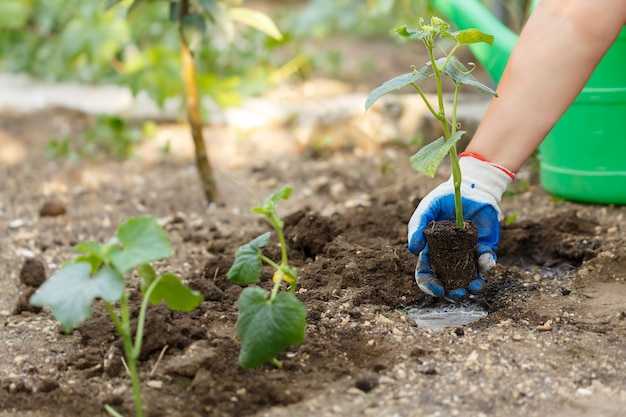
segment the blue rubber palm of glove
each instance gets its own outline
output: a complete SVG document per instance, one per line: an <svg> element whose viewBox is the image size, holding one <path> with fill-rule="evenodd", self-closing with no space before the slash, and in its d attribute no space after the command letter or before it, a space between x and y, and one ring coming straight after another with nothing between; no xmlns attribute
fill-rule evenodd
<svg viewBox="0 0 626 417"><path fill-rule="evenodd" d="M446 297L455 301L459 301L470 293L479 293L486 283L479 272L484 272L494 266L496 257L495 252L500 238L499 211L490 203L475 201L469 198L462 198L464 219L472 222L478 228L478 243L476 251L479 262L479 271L476 279L469 284L467 288L452 289L446 293L440 281L436 279L431 267L429 251L424 234L424 230L431 221L455 220L454 195L450 193L435 197L431 200L422 202L410 222L416 227L409 239L409 250L413 253L419 255L415 276L417 283L423 291L437 297ZM441 187L446 187L443 183Z"/></svg>

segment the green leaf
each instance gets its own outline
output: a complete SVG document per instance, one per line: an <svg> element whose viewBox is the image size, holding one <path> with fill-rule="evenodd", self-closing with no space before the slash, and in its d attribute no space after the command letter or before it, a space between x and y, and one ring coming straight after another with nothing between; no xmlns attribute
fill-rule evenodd
<svg viewBox="0 0 626 417"><path fill-rule="evenodd" d="M159 277L157 282L150 295L149 301L154 304L158 304L164 300L169 309L176 311L190 311L196 308L203 300L203 296L197 291L192 290L181 282L179 277L172 273L166 273Z"/></svg>
<svg viewBox="0 0 626 417"><path fill-rule="evenodd" d="M110 257L113 264L122 274L139 265L148 263L171 256L172 252L169 240L166 233L163 228L159 226L155 218L150 216L139 216L130 218L124 221L117 229L116 236L122 246L121 248L117 247L112 248L110 252Z"/></svg>
<svg viewBox="0 0 626 417"><path fill-rule="evenodd" d="M87 241L89 242L82 242L73 246L74 251L82 252L86 254L93 255L102 259L105 257L106 246L96 242Z"/></svg>
<svg viewBox="0 0 626 417"><path fill-rule="evenodd" d="M272 208L277 204L280 199L288 200L292 192L292 188L288 186L285 186L273 192L270 196L268 196L265 200L263 204L264 209L269 211Z"/></svg>
<svg viewBox="0 0 626 417"><path fill-rule="evenodd" d="M0 28L20 28L27 23L29 15L29 9L24 2L13 0L4 0L0 2Z"/></svg>
<svg viewBox="0 0 626 417"><path fill-rule="evenodd" d="M138 266L137 273L142 280L141 292L145 294L145 291L157 277L157 275L151 265L147 264L143 264Z"/></svg>
<svg viewBox="0 0 626 417"><path fill-rule="evenodd" d="M374 103L377 100L382 96L388 93L402 88L413 83L419 79L428 78L430 75L428 71L428 66L424 66L418 70L414 70L413 72L401 75L387 81L377 88L370 92L365 104L365 110L367 111Z"/></svg>
<svg viewBox="0 0 626 417"><path fill-rule="evenodd" d="M457 84L467 85L475 87L483 93L497 97L496 92L492 89L479 82L471 73L456 57L452 56L443 71L448 76ZM438 66L443 65L445 58L441 58L435 61Z"/></svg>
<svg viewBox="0 0 626 417"><path fill-rule="evenodd" d="M268 242L272 232L266 232L244 245L237 249L234 262L227 274L228 279L234 283L239 284L250 284L256 281L260 275L262 267L262 262L260 256L260 248L264 247Z"/></svg>
<svg viewBox="0 0 626 417"><path fill-rule="evenodd" d="M204 18L201 14L195 13L191 13L185 15L182 22L184 35L188 45L191 50L195 50L198 46L202 40L206 31L206 24Z"/></svg>
<svg viewBox="0 0 626 417"><path fill-rule="evenodd" d="M451 37L459 43L465 45L483 42L492 45L494 40L494 35L486 34L479 30L475 28L470 28L468 29L462 30L454 32L450 32L442 33L442 37Z"/></svg>
<svg viewBox="0 0 626 417"><path fill-rule="evenodd" d="M434 177L436 170L450 150L462 136L466 132L461 130L456 132L446 141L441 137L420 149L417 153L413 155L410 159L411 166L416 170L425 174L431 177Z"/></svg>
<svg viewBox="0 0 626 417"><path fill-rule="evenodd" d="M241 7L232 7L228 9L229 16L234 20L254 28L267 35L277 40L282 40L283 36L282 34L272 19L263 13L249 8Z"/></svg>
<svg viewBox="0 0 626 417"><path fill-rule="evenodd" d="M125 281L122 275L114 269L108 268L102 268L92 277L90 263L80 262L66 266L58 271L40 287L30 300L31 304L37 306L49 305L54 316L62 325L68 333L79 324L91 316L91 306L95 298L99 298L112 303L119 300L125 290Z"/></svg>
<svg viewBox="0 0 626 417"><path fill-rule="evenodd" d="M435 33L434 29L420 30L414 30L408 29L406 25L401 26L392 30L391 31L396 33L401 36L408 39L419 40L425 39Z"/></svg>
<svg viewBox="0 0 626 417"><path fill-rule="evenodd" d="M271 303L267 298L267 292L259 287L248 287L242 291L238 301L239 316L237 321L236 332L241 344L241 349L239 357L239 364L245 369L251 369L273 359L291 345L303 343L305 339L306 310L302 303L292 294L287 292L280 292Z"/></svg>

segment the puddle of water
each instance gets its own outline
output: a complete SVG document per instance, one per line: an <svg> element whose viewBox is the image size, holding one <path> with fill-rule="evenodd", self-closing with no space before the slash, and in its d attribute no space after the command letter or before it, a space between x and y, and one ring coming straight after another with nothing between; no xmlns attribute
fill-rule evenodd
<svg viewBox="0 0 626 417"><path fill-rule="evenodd" d="M406 313L415 321L417 325L423 328L434 329L441 329L449 327L456 327L465 325L476 321L487 316L488 312L485 309L473 302L466 301L458 304L442 304L436 307L422 308L409 308Z"/></svg>

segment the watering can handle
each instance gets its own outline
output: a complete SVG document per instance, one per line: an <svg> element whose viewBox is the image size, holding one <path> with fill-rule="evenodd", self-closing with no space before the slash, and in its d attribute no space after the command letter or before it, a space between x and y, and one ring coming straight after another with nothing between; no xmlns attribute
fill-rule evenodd
<svg viewBox="0 0 626 417"><path fill-rule="evenodd" d="M477 0L429 0L433 5L449 20L461 29L476 28L486 33L494 35L494 41L493 45L482 43L472 44L470 47L474 55L487 71L495 82L499 82L510 55L519 37L504 25ZM534 0L533 5L538 1Z"/></svg>

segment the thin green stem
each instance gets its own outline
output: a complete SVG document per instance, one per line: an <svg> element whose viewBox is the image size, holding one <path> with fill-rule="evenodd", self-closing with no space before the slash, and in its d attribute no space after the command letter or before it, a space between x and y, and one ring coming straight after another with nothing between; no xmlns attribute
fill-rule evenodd
<svg viewBox="0 0 626 417"><path fill-rule="evenodd" d="M453 179L454 188L455 208L455 216L456 226L461 229L465 227L464 223L461 194L460 190L462 179L461 171L458 158L457 151L454 145L450 150L451 164Z"/></svg>
<svg viewBox="0 0 626 417"><path fill-rule="evenodd" d="M440 120L441 116L432 106L422 90L417 84L413 83L409 84L417 91L426 105L428 109L431 113L436 119Z"/></svg>
<svg viewBox="0 0 626 417"><path fill-rule="evenodd" d="M432 42L425 42L427 47L430 61L436 79L438 102L439 110L437 119L441 122L444 132L444 139L447 141L451 136L447 122L445 112L445 108L443 98L443 90L442 83L441 72L436 64L433 49Z"/></svg>
<svg viewBox="0 0 626 417"><path fill-rule="evenodd" d="M132 339L131 333L130 316L128 304L128 295L125 291L120 300L121 323L118 330L123 341L126 360L131 379L135 401L136 417L143 417L143 412L141 394L140 383L137 371L136 361L138 356L135 352Z"/></svg>
<svg viewBox="0 0 626 417"><path fill-rule="evenodd" d="M137 321L137 326L135 338L135 344L133 350L133 357L138 358L140 354L142 345L145 322L145 318L150 297L152 293L160 281L163 276L159 276L151 282L146 291L143 295L142 303L140 309L139 315Z"/></svg>
<svg viewBox="0 0 626 417"><path fill-rule="evenodd" d="M455 216L456 226L462 230L465 226L463 215L462 198L461 194L462 174L460 167L456 146L456 145L450 148L449 155L450 153L452 171L454 188L455 206ZM454 94L452 114L452 134L456 133L457 127L457 117L456 112L457 108L460 85L456 83Z"/></svg>
<svg viewBox="0 0 626 417"><path fill-rule="evenodd" d="M282 222L278 216L274 207L270 212L266 214L266 219L276 231L278 237L281 250L281 265L277 265L275 262L261 254L260 255L262 260L272 266L280 272L279 279L275 282L271 292L269 301L272 302L278 293L281 284L284 278L284 273L283 266L288 267L288 260L287 247L282 226ZM297 285L295 283L291 285L291 292L294 293Z"/></svg>
<svg viewBox="0 0 626 417"><path fill-rule="evenodd" d="M453 136L455 132L456 134L457 128L457 110L459 93L461 85L459 84L455 84L455 89L454 94L452 111L451 124L451 133Z"/></svg>

